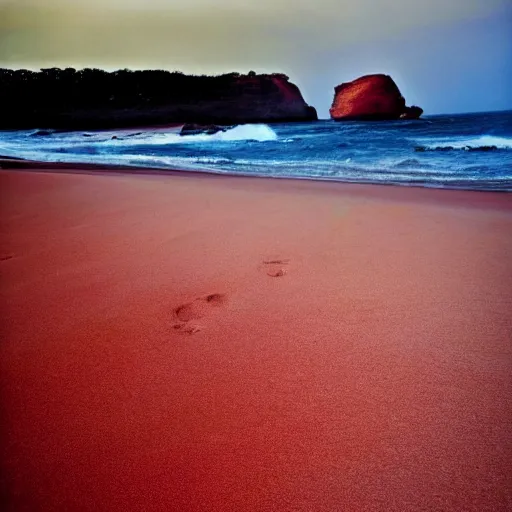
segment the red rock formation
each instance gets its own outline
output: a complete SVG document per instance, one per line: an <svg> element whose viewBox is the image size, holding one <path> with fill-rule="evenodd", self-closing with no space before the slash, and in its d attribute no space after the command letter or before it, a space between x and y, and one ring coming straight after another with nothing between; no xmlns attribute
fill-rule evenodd
<svg viewBox="0 0 512 512"><path fill-rule="evenodd" d="M406 107L405 101L397 86L390 76L381 74L362 76L351 82L342 84L336 87L334 100L330 112L331 118L338 120L390 120L402 118L413 119L420 117L424 110L418 107Z"/></svg>
<svg viewBox="0 0 512 512"><path fill-rule="evenodd" d="M227 121L231 124L247 122L276 122L317 120L317 114L315 108L306 104L298 87L289 81L288 77L284 74L258 75L249 73L249 75L241 75L233 80L229 87L229 99L224 97L222 102L217 103L215 115L218 120L212 118L211 122L223 123Z"/></svg>

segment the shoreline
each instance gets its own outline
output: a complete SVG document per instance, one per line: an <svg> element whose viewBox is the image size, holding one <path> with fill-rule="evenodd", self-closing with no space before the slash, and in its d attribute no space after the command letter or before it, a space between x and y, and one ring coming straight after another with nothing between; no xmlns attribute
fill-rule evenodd
<svg viewBox="0 0 512 512"><path fill-rule="evenodd" d="M80 169L70 164L36 169L0 169L0 273L1 344L0 349L0 384L4 417L4 447L0 461L6 510L70 510L79 505L89 510L261 512L283 510L328 512L350 510L506 512L512 504L510 418L512 414L512 309L512 195L494 193L206 174L184 171L148 173L96 167Z"/></svg>
<svg viewBox="0 0 512 512"><path fill-rule="evenodd" d="M345 186L365 187L367 186L374 187L414 189L421 189L437 191L503 194L511 194L512 190L498 189L471 189L428 186L420 184L392 183L393 182L383 183L356 181L346 181L335 179L303 177L277 176L202 170L190 170L166 168L94 163L50 162L31 160L0 155L0 170L19 169L32 172L43 171L55 171L67 173L93 173L102 172L141 175L171 176L180 175L195 175L228 178L261 179L265 180L324 183L332 185L337 184Z"/></svg>

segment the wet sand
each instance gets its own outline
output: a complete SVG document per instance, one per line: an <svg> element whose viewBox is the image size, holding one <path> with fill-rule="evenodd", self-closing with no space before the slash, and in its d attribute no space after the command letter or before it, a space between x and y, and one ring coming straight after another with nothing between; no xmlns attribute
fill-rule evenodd
<svg viewBox="0 0 512 512"><path fill-rule="evenodd" d="M512 195L182 174L164 176L92 171L71 174L43 171L0 170L0 335L0 374L3 442L1 465L3 499L8 511L428 511L511 511L512 507Z"/></svg>

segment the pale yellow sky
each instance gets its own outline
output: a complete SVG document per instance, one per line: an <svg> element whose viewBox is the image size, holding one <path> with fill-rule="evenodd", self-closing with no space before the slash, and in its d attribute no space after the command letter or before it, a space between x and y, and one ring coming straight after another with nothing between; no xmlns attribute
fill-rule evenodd
<svg viewBox="0 0 512 512"><path fill-rule="evenodd" d="M507 0L206 0L61 0L0 0L0 65L36 67L54 65L129 67L162 67L168 69L179 68L186 72L221 72L234 69L280 69L285 71L320 51L360 41L375 40L429 24L470 18L484 14Z"/></svg>
<svg viewBox="0 0 512 512"><path fill-rule="evenodd" d="M485 17L510 4L510 0L151 0L0 0L0 67L26 67L36 69L49 66L96 67L111 69L125 68L145 68L178 69L186 73L213 74L232 71L285 72L299 85L330 65L333 53L370 44L377 50L389 40L408 34L410 45L415 46L414 33L430 27L445 26ZM382 60L382 70L368 65L355 66L351 63L345 74L340 73L340 78L349 79L362 72L392 72ZM366 48L366 61L371 62ZM329 92L334 84L328 83Z"/></svg>

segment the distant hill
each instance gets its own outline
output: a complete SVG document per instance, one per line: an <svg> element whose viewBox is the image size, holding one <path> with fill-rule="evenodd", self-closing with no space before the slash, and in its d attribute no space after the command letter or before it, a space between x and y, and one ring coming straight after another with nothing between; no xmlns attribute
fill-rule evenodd
<svg viewBox="0 0 512 512"><path fill-rule="evenodd" d="M316 110L306 104L299 89L283 74L258 74L251 72L246 75L233 73L216 76L192 76L181 73L155 70L141 71L122 70L111 72L96 69L50 68L39 71L0 69L0 129L54 128L59 129L85 129L176 124L188 122L226 124L266 122L264 123L317 120Z"/></svg>

